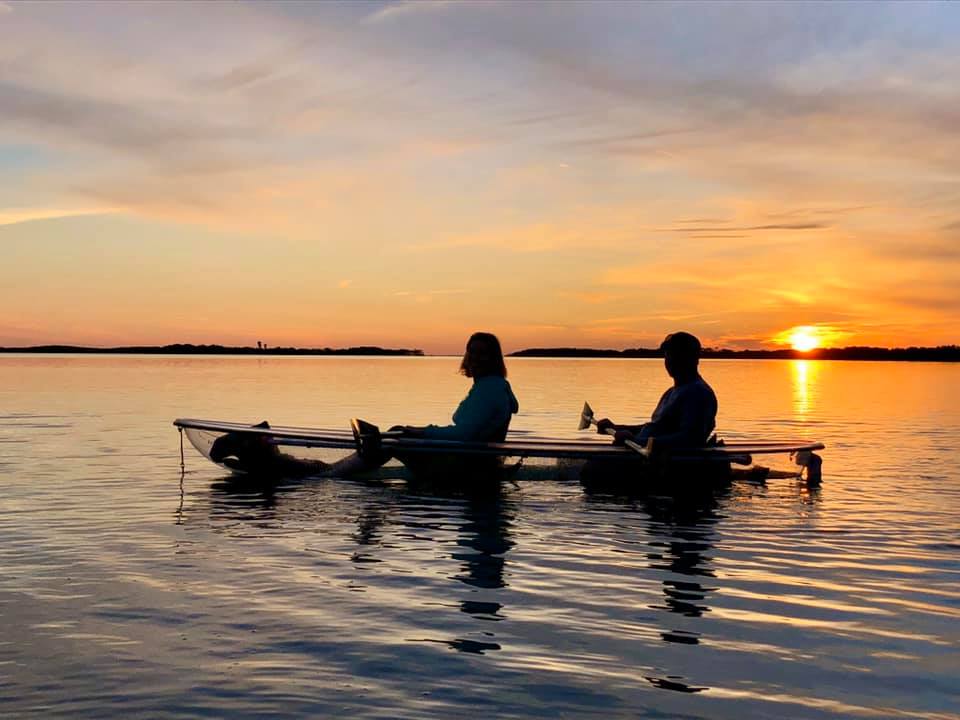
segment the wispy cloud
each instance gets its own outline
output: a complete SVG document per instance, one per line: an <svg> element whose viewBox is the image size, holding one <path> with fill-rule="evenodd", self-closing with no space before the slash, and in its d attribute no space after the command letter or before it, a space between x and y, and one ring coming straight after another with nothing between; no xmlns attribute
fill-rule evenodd
<svg viewBox="0 0 960 720"><path fill-rule="evenodd" d="M71 209L65 208L22 208L18 209L0 209L0 226L43 220L61 219L89 215L97 215L108 214L110 210L101 208L91 209L75 208Z"/></svg>
<svg viewBox="0 0 960 720"><path fill-rule="evenodd" d="M440 11L444 10L450 6L456 4L466 4L470 0L458 0L455 4L454 0L395 0L365 17L363 22L372 23L378 23L403 17Z"/></svg>
<svg viewBox="0 0 960 720"><path fill-rule="evenodd" d="M822 223L783 223L779 224L753 225L749 226L723 225L688 227L673 227L662 230L667 232L692 233L745 232L749 231L810 230L824 229L829 226Z"/></svg>
<svg viewBox="0 0 960 720"><path fill-rule="evenodd" d="M238 128L224 125L216 126L189 120L166 117L159 113L122 104L90 98L80 93L72 94L65 92L53 93L9 83L0 83L0 96L4 101L3 114L10 124L58 137L67 135L74 141L162 158L161 154L172 150L195 153L212 141L219 141L237 136Z"/></svg>
<svg viewBox="0 0 960 720"><path fill-rule="evenodd" d="M408 299L417 303L432 303L438 298L445 296L453 296L467 294L467 289L432 289L430 290L406 290L396 291L392 293L393 297Z"/></svg>

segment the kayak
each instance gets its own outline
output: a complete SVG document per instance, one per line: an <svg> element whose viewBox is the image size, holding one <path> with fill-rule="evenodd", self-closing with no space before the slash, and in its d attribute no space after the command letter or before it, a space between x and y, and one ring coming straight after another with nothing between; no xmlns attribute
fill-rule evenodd
<svg viewBox="0 0 960 720"><path fill-rule="evenodd" d="M356 420L352 431L345 430L283 426L256 426L243 423L187 418L178 418L173 423L205 458L236 472L244 471L234 463L211 457L211 451L218 439L228 435L232 438L249 439L275 446L286 456L305 461L335 462L357 450L362 454L375 452L404 461L412 457L435 456L473 462L483 458L513 459L522 463L531 459L534 467L569 466L590 461L609 462L651 462L642 450L614 445L598 437L573 440L540 436L525 431L510 431L503 442L469 442L408 437L388 432L380 433L376 427ZM812 453L824 448L823 443L804 440L791 441L725 442L721 440L709 446L671 451L669 459L671 467L699 468L710 465L727 466L734 464L750 466L754 455L789 455L799 465L806 465L810 456L820 459Z"/></svg>

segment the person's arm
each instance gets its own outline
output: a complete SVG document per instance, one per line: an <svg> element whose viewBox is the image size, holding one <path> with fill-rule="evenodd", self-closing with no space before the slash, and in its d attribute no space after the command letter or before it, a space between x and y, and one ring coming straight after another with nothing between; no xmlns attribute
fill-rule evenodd
<svg viewBox="0 0 960 720"><path fill-rule="evenodd" d="M389 432L400 432L405 436L416 438L423 437L424 435L425 427L421 426L400 425L396 425L389 428Z"/></svg>
<svg viewBox="0 0 960 720"><path fill-rule="evenodd" d="M597 432L600 434L607 434L607 429L612 429L618 432L621 431L626 431L635 434L640 432L644 428L646 424L633 425L625 424L617 424L606 418L597 421Z"/></svg>
<svg viewBox="0 0 960 720"><path fill-rule="evenodd" d="M597 422L598 433L606 434L607 429L611 428L616 431L615 444L623 444L624 439L636 440L641 436L649 434L651 428L656 425L657 419L662 416L663 410L674 392L669 388L661 397L654 411L650 422L633 425L625 424L616 424L607 418L602 419ZM643 442L647 441L645 436Z"/></svg>

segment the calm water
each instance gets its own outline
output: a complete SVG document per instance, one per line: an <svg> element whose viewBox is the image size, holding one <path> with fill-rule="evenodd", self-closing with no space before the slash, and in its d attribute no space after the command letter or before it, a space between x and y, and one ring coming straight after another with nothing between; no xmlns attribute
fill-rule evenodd
<svg viewBox="0 0 960 720"><path fill-rule="evenodd" d="M45 357L0 356L0 716L201 716L492 717L768 718L876 717L953 718L960 716L960 366L925 364L707 361L702 371L721 397L720 429L725 437L806 436L826 441L823 488L812 492L791 481L734 485L730 492L699 503L586 495L575 482L527 482L487 497L416 493L402 483L308 482L265 492L227 482L223 472L187 448L187 472L181 484L178 438L170 420L183 416L344 427L352 414L380 423L444 421L467 388L454 359ZM522 408L514 427L573 436L581 403L621 419L647 416L667 382L659 361L513 360L509 371Z"/></svg>

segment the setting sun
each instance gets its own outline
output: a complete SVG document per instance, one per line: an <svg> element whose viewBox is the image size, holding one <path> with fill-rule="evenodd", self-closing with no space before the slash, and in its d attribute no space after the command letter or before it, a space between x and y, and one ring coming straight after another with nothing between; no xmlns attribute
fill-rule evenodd
<svg viewBox="0 0 960 720"><path fill-rule="evenodd" d="M837 341L848 337L851 333L829 325L802 325L789 328L775 335L772 339L773 345L788 346L799 352L808 352L816 349L835 346Z"/></svg>
<svg viewBox="0 0 960 720"><path fill-rule="evenodd" d="M820 341L815 328L807 326L802 326L794 329L789 336L789 343L794 350L805 352L815 349L820 346Z"/></svg>

